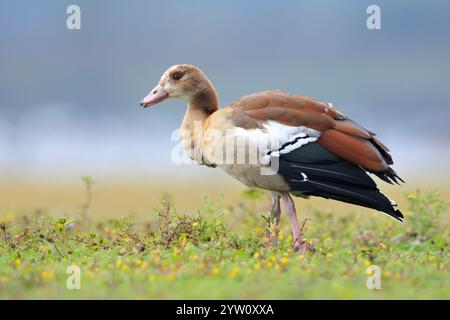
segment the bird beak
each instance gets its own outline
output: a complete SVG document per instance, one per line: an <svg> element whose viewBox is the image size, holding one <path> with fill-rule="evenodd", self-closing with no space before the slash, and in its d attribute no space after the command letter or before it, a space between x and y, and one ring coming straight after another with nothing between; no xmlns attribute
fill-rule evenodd
<svg viewBox="0 0 450 320"><path fill-rule="evenodd" d="M170 93L166 92L162 86L163 85L158 84L155 88L153 88L147 96L140 102L140 107L141 105L144 109L145 108L158 103L168 98Z"/></svg>

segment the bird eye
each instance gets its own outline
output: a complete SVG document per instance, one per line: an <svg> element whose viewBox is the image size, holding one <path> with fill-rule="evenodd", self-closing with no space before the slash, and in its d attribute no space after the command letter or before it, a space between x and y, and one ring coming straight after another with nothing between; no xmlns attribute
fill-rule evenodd
<svg viewBox="0 0 450 320"><path fill-rule="evenodd" d="M176 72L172 75L172 79L176 80L180 80L183 76L183 73L181 72Z"/></svg>

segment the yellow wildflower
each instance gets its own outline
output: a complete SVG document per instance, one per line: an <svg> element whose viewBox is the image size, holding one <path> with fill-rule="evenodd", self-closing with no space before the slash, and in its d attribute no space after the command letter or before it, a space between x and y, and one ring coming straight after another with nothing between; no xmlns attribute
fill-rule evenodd
<svg viewBox="0 0 450 320"><path fill-rule="evenodd" d="M53 280L55 277L55 275L53 271L42 271L40 275L43 280Z"/></svg>
<svg viewBox="0 0 450 320"><path fill-rule="evenodd" d="M159 254L152 254L152 259L154 262L158 262L160 259L160 258Z"/></svg>
<svg viewBox="0 0 450 320"><path fill-rule="evenodd" d="M416 194L413 193L409 193L407 196L408 199L411 200L416 198Z"/></svg>
<svg viewBox="0 0 450 320"><path fill-rule="evenodd" d="M254 269L256 270L260 270L261 269L261 265L262 264L259 263L255 264Z"/></svg>
<svg viewBox="0 0 450 320"><path fill-rule="evenodd" d="M257 252L255 252L253 256L253 258L258 259L260 256L261 255Z"/></svg>
<svg viewBox="0 0 450 320"><path fill-rule="evenodd" d="M232 278L236 278L239 272L239 269L236 267L235 267L231 270L230 275Z"/></svg>
<svg viewBox="0 0 450 320"><path fill-rule="evenodd" d="M15 220L15 215L13 213L9 212L7 214L2 217L0 217L0 223L11 222Z"/></svg>
<svg viewBox="0 0 450 320"><path fill-rule="evenodd" d="M189 258L193 261L197 261L199 259L198 255L193 255Z"/></svg>
<svg viewBox="0 0 450 320"><path fill-rule="evenodd" d="M20 258L16 258L15 261L16 266L19 266L21 263L21 259Z"/></svg>
<svg viewBox="0 0 450 320"><path fill-rule="evenodd" d="M219 275L220 273L220 269L216 267L215 267L211 270L211 274L215 276Z"/></svg>
<svg viewBox="0 0 450 320"><path fill-rule="evenodd" d="M171 273L167 275L166 278L166 279L170 281L174 281L176 279L176 275Z"/></svg>
<svg viewBox="0 0 450 320"><path fill-rule="evenodd" d="M199 269L205 269L206 268L206 264L202 262L200 263L199 264Z"/></svg>
<svg viewBox="0 0 450 320"><path fill-rule="evenodd" d="M287 265L289 263L289 259L286 257L282 257L280 260L281 264L283 265Z"/></svg>

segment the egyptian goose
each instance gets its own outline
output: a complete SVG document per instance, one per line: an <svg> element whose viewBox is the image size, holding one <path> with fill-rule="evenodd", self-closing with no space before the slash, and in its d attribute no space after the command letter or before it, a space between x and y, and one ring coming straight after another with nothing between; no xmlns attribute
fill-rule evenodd
<svg viewBox="0 0 450 320"><path fill-rule="evenodd" d="M294 203L290 195L302 197L317 196L370 208L383 212L402 222L403 215L396 207L395 203L382 193L367 173L371 173L389 183L403 181L390 166L394 163L388 149L376 138L374 133L356 123L330 105L315 99L281 91L266 91L245 96L223 108L219 109L218 96L211 82L198 67L183 64L170 67L162 76L158 84L141 102L141 107L148 107L169 98L177 98L187 102L188 106L180 131L180 140L189 157L200 164L221 168L247 186L271 191L272 203L272 216L275 222L275 233L271 240L277 244L280 215L280 197L283 201L291 224L294 242L294 249L298 252L313 251L312 245L304 240L297 218Z"/></svg>

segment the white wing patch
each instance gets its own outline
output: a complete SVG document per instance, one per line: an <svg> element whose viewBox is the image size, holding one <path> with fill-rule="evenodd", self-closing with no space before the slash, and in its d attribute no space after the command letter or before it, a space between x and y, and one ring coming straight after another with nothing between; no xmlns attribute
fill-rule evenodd
<svg viewBox="0 0 450 320"><path fill-rule="evenodd" d="M385 194L383 192L379 191L379 192L387 198L392 206L395 207L397 207L398 206L396 202L390 198Z"/></svg>
<svg viewBox="0 0 450 320"><path fill-rule="evenodd" d="M308 143L317 141L321 134L320 131L302 126L297 127L284 125L274 121L268 121L264 126L264 130L260 129L250 129L236 128L234 134L240 137L246 138L249 144L254 146L256 145L260 153L262 163L268 163L271 157L278 157L282 154L286 154Z"/></svg>
<svg viewBox="0 0 450 320"><path fill-rule="evenodd" d="M302 182L306 182L310 180L309 179L307 175L305 173L301 172L302 178L303 178Z"/></svg>

